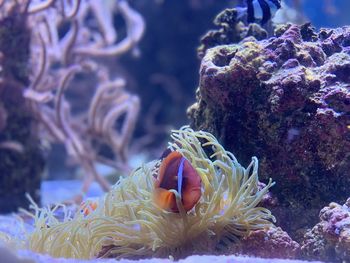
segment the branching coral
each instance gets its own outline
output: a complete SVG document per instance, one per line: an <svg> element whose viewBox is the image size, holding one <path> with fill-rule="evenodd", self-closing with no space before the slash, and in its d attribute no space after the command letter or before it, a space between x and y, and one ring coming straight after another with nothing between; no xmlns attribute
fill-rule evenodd
<svg viewBox="0 0 350 263"><path fill-rule="evenodd" d="M71 160L81 166L85 173L85 177L82 192L77 198L78 203L91 184L94 178L106 192L110 189L110 184L95 170L95 162L101 162L118 169L129 170L127 165L128 147L139 111L140 105L139 98L125 90L125 80L116 74L112 77L106 65L102 63L101 57L116 57L135 49L143 34L145 26L141 15L129 6L128 1L58 0L49 0L45 1L37 0L19 0L15 3L22 8L32 33L31 50L31 64L32 74L30 83L24 91L24 96L28 101L41 127L41 136L51 143L60 143L64 145ZM79 99L79 101L88 101L82 110L77 111L76 101L69 100L65 93L80 87L80 95L92 93L89 98ZM113 24L113 18L116 12L125 20L126 34L123 38L118 39L117 31ZM2 1L0 7L0 15L10 8L14 1ZM101 154L100 148L109 148L109 158ZM87 79L86 83L79 85L78 80L82 75Z"/></svg>
<svg viewBox="0 0 350 263"><path fill-rule="evenodd" d="M254 157L246 169L241 166L233 155L222 147L213 135L202 131L194 131L187 127L172 132L173 142L169 143L169 149L180 153L187 159L200 175L202 182L202 194L200 200L192 210L185 212L179 194L176 190L172 190L176 196L179 213L169 212L158 207L153 201L154 184L161 160L151 162L140 167L132 172L130 176L122 179L104 196L98 200L96 210L85 213L88 203L82 208L83 213L78 212L72 217L66 213L62 222L55 218L54 209L40 208L33 204L35 224L35 230L29 237L28 242L30 249L42 253L47 253L55 257L91 258L104 256L121 258L126 257L165 256L183 257L191 253L214 253L218 248L237 240L251 231L261 229L271 224L274 219L269 210L257 206L272 184L271 179L264 189L258 190L258 160ZM211 156L206 152L212 152Z"/></svg>

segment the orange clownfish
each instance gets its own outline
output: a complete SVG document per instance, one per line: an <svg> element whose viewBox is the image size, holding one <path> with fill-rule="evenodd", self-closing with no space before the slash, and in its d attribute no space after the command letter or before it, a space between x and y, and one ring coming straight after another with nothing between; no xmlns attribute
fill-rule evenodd
<svg viewBox="0 0 350 263"><path fill-rule="evenodd" d="M83 202L80 206L81 208L80 212L86 216L90 214L92 212L96 210L97 206L97 202L92 201L92 202L87 203Z"/></svg>
<svg viewBox="0 0 350 263"><path fill-rule="evenodd" d="M201 195L201 179L198 173L188 160L178 152L174 151L168 154L163 160L160 166L158 176L155 182L154 201L158 206L168 211L178 213L179 211L178 207L177 207L175 194L168 190L175 190L179 193L183 207L186 212L192 209L200 199Z"/></svg>

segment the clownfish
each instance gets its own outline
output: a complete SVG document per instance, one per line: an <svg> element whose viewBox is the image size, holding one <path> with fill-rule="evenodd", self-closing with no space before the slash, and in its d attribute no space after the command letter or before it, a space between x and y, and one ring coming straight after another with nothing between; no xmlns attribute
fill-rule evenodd
<svg viewBox="0 0 350 263"><path fill-rule="evenodd" d="M81 210L79 211L85 216L89 215L90 213L96 210L97 206L97 202L92 201L88 203L82 202L80 206Z"/></svg>
<svg viewBox="0 0 350 263"><path fill-rule="evenodd" d="M247 6L248 7L237 7L238 13L238 18L239 18L243 17L246 12L247 14L247 22L249 23L253 23L257 20L259 20L261 24L262 25L266 24L277 11L277 10L281 8L281 0L246 0Z"/></svg>
<svg viewBox="0 0 350 263"><path fill-rule="evenodd" d="M181 198L182 204L186 212L192 209L198 202L201 196L201 179L198 173L188 160L178 152L174 151L167 154L162 161L159 170L158 176L155 182L155 187L153 197L154 202L160 207L168 211L177 213L180 212L176 203L176 198L174 193L168 190L176 190Z"/></svg>

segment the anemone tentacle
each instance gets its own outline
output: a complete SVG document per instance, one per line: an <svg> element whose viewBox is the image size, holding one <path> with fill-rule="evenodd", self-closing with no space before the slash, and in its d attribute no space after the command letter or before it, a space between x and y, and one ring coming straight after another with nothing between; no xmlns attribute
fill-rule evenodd
<svg viewBox="0 0 350 263"><path fill-rule="evenodd" d="M257 206L267 191L273 184L271 180L263 189L258 189L258 161L255 156L246 169L241 166L232 153L225 150L212 134L202 131L194 131L187 126L172 132L171 137L173 141L169 143L169 149L180 153L187 159L200 175L202 182L202 195L194 208L186 212L182 204L180 194L175 190L170 190L175 194L179 213L172 213L157 206L153 201L152 197L155 179L154 174L161 160L151 162L136 169L127 177L122 179L106 194L98 200L96 209L85 214L77 212L74 216L66 214L63 221L57 220L50 208L40 208L33 204L35 225L35 230L28 237L28 242L30 249L42 253L46 253L56 257L69 257L85 259L104 256L120 258L128 257L153 256L167 256L172 255L176 257L186 256L190 247L191 253L201 253L204 248L215 249L233 240L238 240L253 230L261 229L272 224L275 219L269 210ZM89 207L89 203L85 201L85 207ZM211 155L206 154L211 151Z"/></svg>

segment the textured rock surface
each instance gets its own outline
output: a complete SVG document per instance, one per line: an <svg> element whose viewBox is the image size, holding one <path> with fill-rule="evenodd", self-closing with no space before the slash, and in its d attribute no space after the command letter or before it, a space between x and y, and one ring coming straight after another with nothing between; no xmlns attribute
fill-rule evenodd
<svg viewBox="0 0 350 263"><path fill-rule="evenodd" d="M309 231L305 235L302 245L302 251L305 257L309 259L313 259L336 262L350 262L350 197L343 206L336 203L332 203L328 206L322 209L320 213L320 222Z"/></svg>
<svg viewBox="0 0 350 263"><path fill-rule="evenodd" d="M242 243L242 254L248 255L252 255L257 257L266 258L275 258L294 259L298 257L300 253L300 248L299 244L291 239L285 231L278 227L273 227L263 230L253 231L247 237L243 238Z"/></svg>
<svg viewBox="0 0 350 263"><path fill-rule="evenodd" d="M201 39L201 43L198 49L198 54L199 58L203 58L207 49L220 45L236 43L242 40L247 37L252 36L259 40L265 39L268 35L267 31L256 24L252 24L246 25L237 18L238 13L236 9L226 9L218 14L214 20L214 24L219 28L217 29L208 31Z"/></svg>
<svg viewBox="0 0 350 263"><path fill-rule="evenodd" d="M33 115L22 94L25 87L29 86L29 71L28 66L29 54L30 34L29 30L26 26L26 16L20 8L20 6L14 5L5 16L0 21L0 175L0 199L5 201L0 203L0 212L5 213L16 211L20 207L26 207L28 202L25 193L30 193L36 202L40 202L40 194L39 190L42 174L44 169L45 161L39 142Z"/></svg>
<svg viewBox="0 0 350 263"><path fill-rule="evenodd" d="M259 41L252 37L245 38L239 44L223 45L208 49L201 63L199 87L197 91L197 102L187 110L194 128L206 130L219 137L227 149L233 152L238 159L246 165L254 154L260 159L260 176L266 179L271 177L277 182L272 192L280 204L271 210L277 216L278 224L293 237L301 237L304 228L316 224L319 209L332 201L344 202L348 195L350 156L350 28L324 29L317 33L308 25L300 26L286 25L277 29L274 37Z"/></svg>

